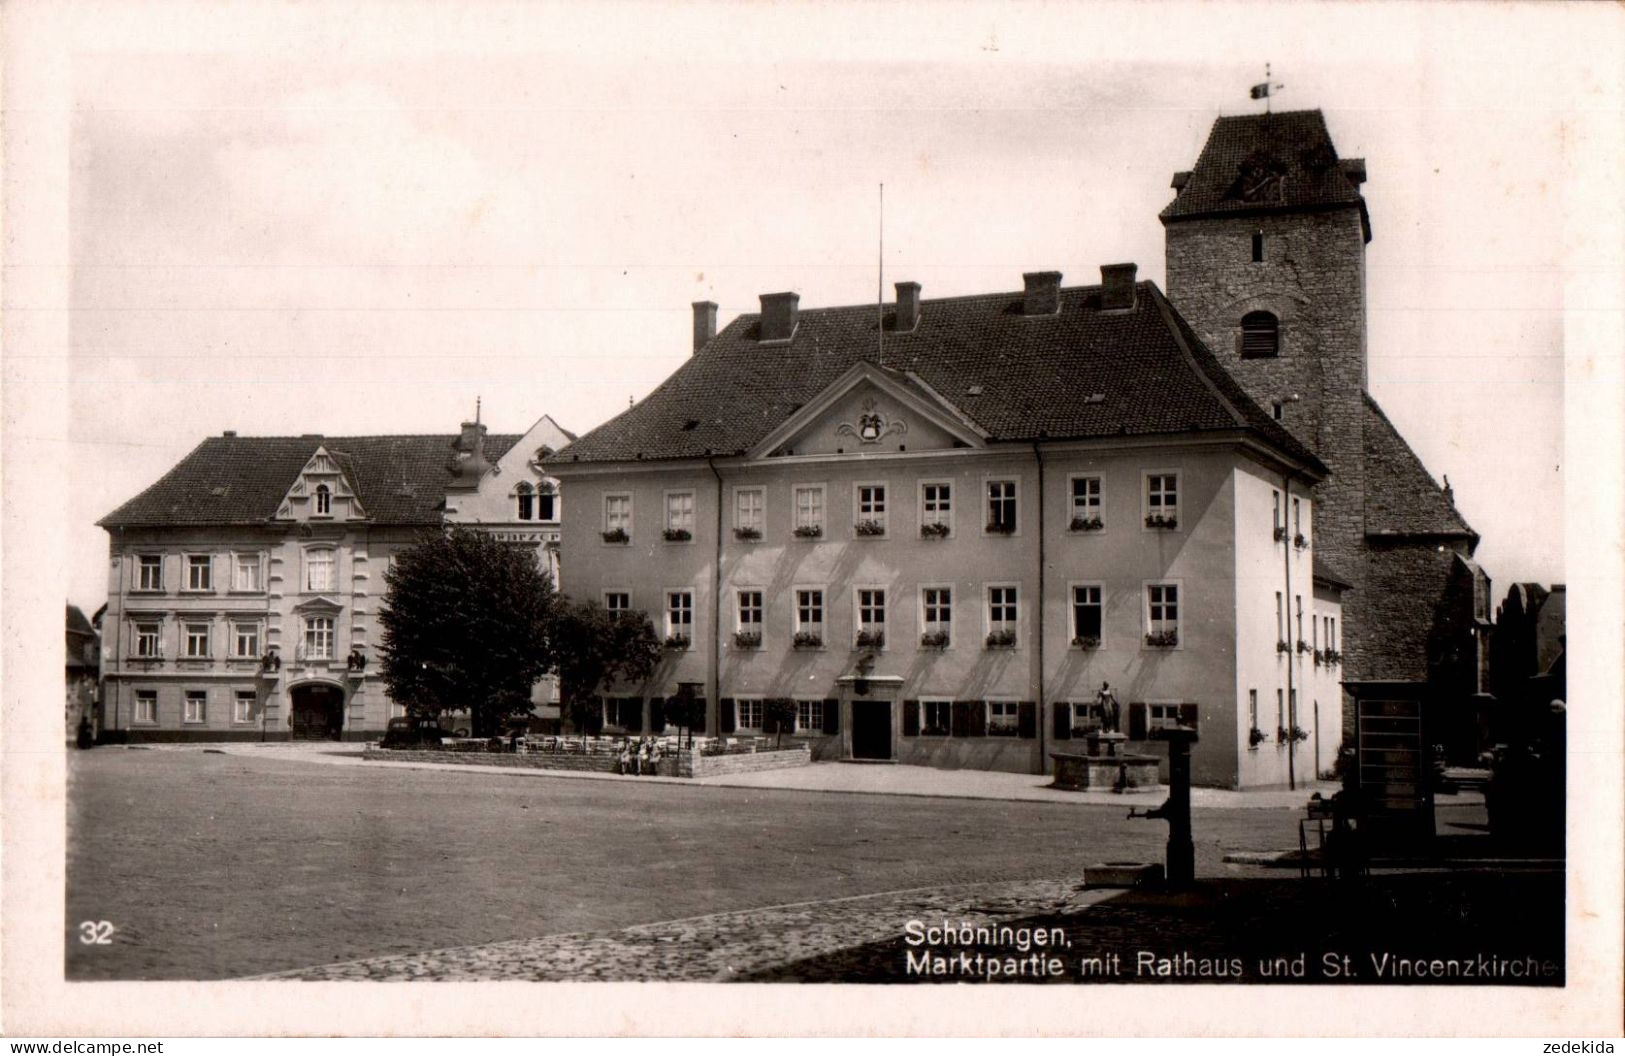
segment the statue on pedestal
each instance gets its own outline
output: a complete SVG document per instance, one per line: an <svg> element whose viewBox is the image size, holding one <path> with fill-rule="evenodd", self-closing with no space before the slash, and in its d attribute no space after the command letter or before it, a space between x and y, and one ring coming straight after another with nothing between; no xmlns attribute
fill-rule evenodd
<svg viewBox="0 0 1625 1056"><path fill-rule="evenodd" d="M1102 731L1110 733L1121 733L1121 721L1120 706L1107 682L1103 682L1097 697L1097 705L1101 715Z"/></svg>

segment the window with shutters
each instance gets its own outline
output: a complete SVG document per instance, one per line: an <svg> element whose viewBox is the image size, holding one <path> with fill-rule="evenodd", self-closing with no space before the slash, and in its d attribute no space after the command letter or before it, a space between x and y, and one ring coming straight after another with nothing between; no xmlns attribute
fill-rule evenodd
<svg viewBox="0 0 1625 1056"><path fill-rule="evenodd" d="M1246 358L1263 358L1274 357L1279 354L1279 324L1275 315L1266 311L1255 311L1244 315L1241 321L1241 357Z"/></svg>
<svg viewBox="0 0 1625 1056"><path fill-rule="evenodd" d="M818 734L823 732L824 724L823 699L812 699L795 701L797 714L795 733Z"/></svg>
<svg viewBox="0 0 1625 1056"><path fill-rule="evenodd" d="M946 737L951 735L952 719L952 701L948 699L922 699L920 703L921 711L921 722L920 735L931 737Z"/></svg>
<svg viewBox="0 0 1625 1056"><path fill-rule="evenodd" d="M1019 733L1019 704L1015 701L988 700L986 704L987 710L986 732L988 736L999 736L1016 737Z"/></svg>
<svg viewBox="0 0 1625 1056"><path fill-rule="evenodd" d="M736 729L743 731L761 731L763 724L763 698L746 698L740 697L735 699L736 719Z"/></svg>
<svg viewBox="0 0 1625 1056"><path fill-rule="evenodd" d="M1072 731L1075 736L1097 731L1104 728L1106 716L1106 706L1097 700L1092 701L1075 701L1071 703L1072 719Z"/></svg>
<svg viewBox="0 0 1625 1056"><path fill-rule="evenodd" d="M1148 729L1169 728L1180 726L1180 704L1176 702L1148 702Z"/></svg>
<svg viewBox="0 0 1625 1056"><path fill-rule="evenodd" d="M157 720L157 701L156 690L140 690L135 693L134 705L135 709L133 721L140 724L155 724Z"/></svg>

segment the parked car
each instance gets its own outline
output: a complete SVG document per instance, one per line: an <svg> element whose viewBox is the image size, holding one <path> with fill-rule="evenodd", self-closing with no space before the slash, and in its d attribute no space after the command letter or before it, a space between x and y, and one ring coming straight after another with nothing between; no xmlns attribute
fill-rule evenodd
<svg viewBox="0 0 1625 1056"><path fill-rule="evenodd" d="M451 737L452 733L442 728L435 718L406 716L389 719L380 745L385 748L415 747L425 745L438 746L443 738Z"/></svg>

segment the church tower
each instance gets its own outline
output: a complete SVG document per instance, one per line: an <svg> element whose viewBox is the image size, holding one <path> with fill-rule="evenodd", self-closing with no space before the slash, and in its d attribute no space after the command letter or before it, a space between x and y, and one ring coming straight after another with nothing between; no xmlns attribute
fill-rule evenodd
<svg viewBox="0 0 1625 1056"><path fill-rule="evenodd" d="M1346 553L1358 541L1363 487L1363 395L1366 389L1365 247L1372 233L1360 186L1366 176L1363 160L1339 160L1319 110L1219 118L1193 170L1174 175L1175 200L1160 214L1165 229L1168 296L1254 400L1315 451L1334 473L1317 494L1317 546L1329 556Z"/></svg>
<svg viewBox="0 0 1625 1056"><path fill-rule="evenodd" d="M1366 250L1373 231L1360 188L1367 176L1363 159L1339 159L1320 110L1220 117L1192 169L1173 176L1174 200L1159 214L1165 230L1167 288L1170 299L1249 395L1320 456L1332 474L1315 487L1315 562L1354 588L1344 599L1343 678L1428 681L1452 696L1480 690L1487 644L1489 580L1470 559L1479 538L1456 511L1449 488L1439 486L1367 392Z"/></svg>

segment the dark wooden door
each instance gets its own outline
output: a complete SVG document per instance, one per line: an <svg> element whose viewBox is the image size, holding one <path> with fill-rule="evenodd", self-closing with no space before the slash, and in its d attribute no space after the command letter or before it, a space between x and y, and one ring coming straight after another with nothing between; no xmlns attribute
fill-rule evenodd
<svg viewBox="0 0 1625 1056"><path fill-rule="evenodd" d="M291 737L297 740L339 740L342 724L341 695L338 691L324 687L304 687L294 690L291 708Z"/></svg>
<svg viewBox="0 0 1625 1056"><path fill-rule="evenodd" d="M865 759L892 759L892 728L891 701L853 700L852 705L852 753L854 758Z"/></svg>

